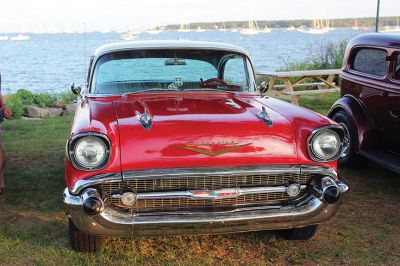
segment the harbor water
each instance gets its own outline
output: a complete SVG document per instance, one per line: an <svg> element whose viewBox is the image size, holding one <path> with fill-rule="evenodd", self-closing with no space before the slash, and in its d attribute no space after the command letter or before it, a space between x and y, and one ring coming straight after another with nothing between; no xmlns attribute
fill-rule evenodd
<svg viewBox="0 0 400 266"><path fill-rule="evenodd" d="M72 83L83 84L89 59L97 47L108 43L120 41L121 33L89 33L85 34L30 34L29 40L20 41L0 40L0 72L2 76L2 91L6 94L14 92L22 88L37 92L45 92L54 93L68 90ZM352 29L336 29L324 34L311 34L295 31L274 29L269 33L260 33L256 35L243 35L237 32L212 30L214 31L197 32L193 31L189 32L165 31L155 35L144 33L137 35L137 40L188 40L211 41L235 44L244 48L249 51L257 71L267 70L272 71L282 68L289 62L301 61L310 59L312 55L318 52L322 44L330 42L337 42L348 40L357 35L366 32Z"/></svg>

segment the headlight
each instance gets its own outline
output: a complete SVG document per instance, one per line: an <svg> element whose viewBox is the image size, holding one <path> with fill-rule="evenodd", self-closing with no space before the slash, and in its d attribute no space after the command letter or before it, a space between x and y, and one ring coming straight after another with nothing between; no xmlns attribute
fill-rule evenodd
<svg viewBox="0 0 400 266"><path fill-rule="evenodd" d="M82 170L90 170L99 169L105 166L109 160L110 150L109 140L99 134L94 134L87 133L83 136L78 136L71 140L69 147L70 158L75 167Z"/></svg>
<svg viewBox="0 0 400 266"><path fill-rule="evenodd" d="M312 134L308 142L308 146L309 154L312 159L316 161L333 161L339 158L341 152L342 144L341 139L337 131L340 132L341 128L335 126L336 131L332 129L328 128L323 128L315 130Z"/></svg>

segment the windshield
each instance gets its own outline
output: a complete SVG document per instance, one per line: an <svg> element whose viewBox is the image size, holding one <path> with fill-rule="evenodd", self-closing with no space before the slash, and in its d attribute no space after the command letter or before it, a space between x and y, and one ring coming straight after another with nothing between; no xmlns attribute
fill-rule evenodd
<svg viewBox="0 0 400 266"><path fill-rule="evenodd" d="M128 51L116 52L104 55L100 57L96 64L90 91L95 94L117 94L141 92L148 90L186 90L190 91L197 90L208 90L242 92L254 92L255 88L254 75L250 64L246 56L225 51L193 50L137 50L135 51Z"/></svg>

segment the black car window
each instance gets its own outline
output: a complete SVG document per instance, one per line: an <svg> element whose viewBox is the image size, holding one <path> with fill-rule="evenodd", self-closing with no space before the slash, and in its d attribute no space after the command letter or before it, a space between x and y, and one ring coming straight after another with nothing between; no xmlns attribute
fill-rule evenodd
<svg viewBox="0 0 400 266"><path fill-rule="evenodd" d="M394 67L394 73L393 75L395 79L400 80L400 54L398 54L397 53L395 62Z"/></svg>
<svg viewBox="0 0 400 266"><path fill-rule="evenodd" d="M352 68L357 71L368 74L381 77L385 76L387 72L387 60L386 62L387 53L386 51L377 49L364 48L357 51L353 61Z"/></svg>

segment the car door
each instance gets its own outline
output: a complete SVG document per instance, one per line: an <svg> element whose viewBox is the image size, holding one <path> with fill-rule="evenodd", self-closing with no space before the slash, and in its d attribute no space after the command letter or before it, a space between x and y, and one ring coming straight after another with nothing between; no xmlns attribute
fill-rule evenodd
<svg viewBox="0 0 400 266"><path fill-rule="evenodd" d="M373 47L364 47L362 48L356 49L352 56L350 71L357 77L354 82L354 86L356 86L359 95L357 95L359 99L364 106L369 118L373 125L372 138L370 138L373 142L368 145L381 146L384 141L385 137L384 129L388 127L390 123L388 112L389 112L386 100L387 88L387 76L389 64L388 57L388 52L386 49Z"/></svg>
<svg viewBox="0 0 400 266"><path fill-rule="evenodd" d="M385 147L390 151L400 156L400 51L395 51L391 57L392 59L389 73L390 77L386 96L388 111L388 115L389 121L387 128L384 129L384 133L386 137L383 139Z"/></svg>

